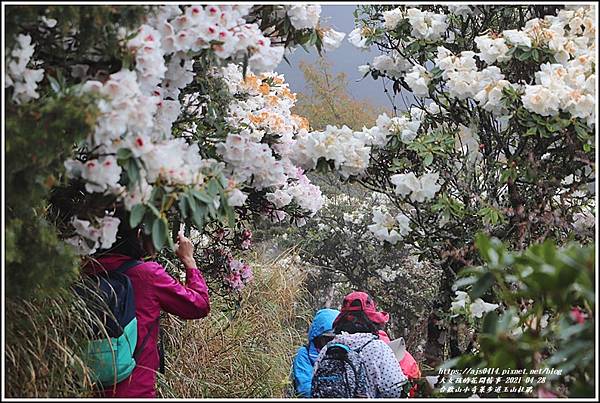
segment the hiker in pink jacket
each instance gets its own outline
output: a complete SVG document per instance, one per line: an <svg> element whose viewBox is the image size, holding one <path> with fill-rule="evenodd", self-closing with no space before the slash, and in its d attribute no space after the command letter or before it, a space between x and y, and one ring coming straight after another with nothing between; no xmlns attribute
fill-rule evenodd
<svg viewBox="0 0 600 403"><path fill-rule="evenodd" d="M169 275L161 265L152 261L142 261L142 257L155 254L151 241L140 228L129 229L128 219L122 219L115 247L94 256L98 260L85 269L92 272L100 270L114 271L125 262L131 260L138 260L143 262L127 270L126 274L130 279L134 290L138 333L138 348L142 347L137 358L137 365L129 377L106 390L100 392L101 397L130 398L156 398L156 376L159 365L159 353L157 345L161 309L184 319L198 319L207 316L210 310L209 298L207 285L198 268L193 257L193 243L180 232L176 252L186 271L186 281L184 286Z"/></svg>

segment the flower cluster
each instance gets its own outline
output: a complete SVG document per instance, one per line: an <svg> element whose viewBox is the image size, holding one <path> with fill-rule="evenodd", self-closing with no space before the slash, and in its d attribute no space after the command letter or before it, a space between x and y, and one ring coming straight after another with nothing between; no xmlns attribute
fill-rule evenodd
<svg viewBox="0 0 600 403"><path fill-rule="evenodd" d="M402 213L399 213L394 217L389 213L385 211L382 207L377 207L373 209L373 224L369 225L368 228L379 241L386 241L394 245L411 231L409 217Z"/></svg>
<svg viewBox="0 0 600 403"><path fill-rule="evenodd" d="M535 74L536 85L526 85L523 97L523 106L527 109L543 116L556 115L561 110L568 112L573 116L585 119L590 128L595 122L595 75L587 64L589 57L581 56L575 60L567 62L567 68L561 64L554 64L546 63L540 66L540 71Z"/></svg>
<svg viewBox="0 0 600 403"><path fill-rule="evenodd" d="M463 51L458 56L441 46L437 50L437 55L434 59L435 66L443 71L442 78L446 80L446 86L449 95L461 100L469 99L473 99L479 103L484 109L498 115L504 114L505 110L501 101L503 96L502 92L505 87L514 85L506 80L500 69L496 66L489 66L478 72L475 58L476 54L471 51Z"/></svg>
<svg viewBox="0 0 600 403"><path fill-rule="evenodd" d="M323 158L328 161L332 161L336 169L342 177L347 178L353 175L358 175L364 171L368 166L371 147L366 143L367 139L361 132L355 132L346 126L340 128L333 126L327 125L325 131L313 132L302 132L298 137L294 146L294 159L297 164L306 169L311 169L315 167L319 159Z"/></svg>
<svg viewBox="0 0 600 403"><path fill-rule="evenodd" d="M293 5L291 6L287 6L287 10L286 13L289 18L292 25L297 29L311 29L316 27L319 21L320 16L321 12L321 5Z"/></svg>
<svg viewBox="0 0 600 403"><path fill-rule="evenodd" d="M418 117L414 117L407 115L398 116L390 118L385 112L376 119L376 126L369 129L363 128L362 133L368 138L367 143L381 147L386 145L390 137L397 136L403 142L407 144L411 142L417 137L417 133L420 127L421 123Z"/></svg>
<svg viewBox="0 0 600 403"><path fill-rule="evenodd" d="M482 318L485 313L490 312L496 310L499 306L498 304L488 303L484 301L480 298L477 298L472 304L468 293L461 291L455 291L456 296L454 300L451 304L451 310L456 313L463 312L461 311L467 312L467 305L468 307L468 311L472 317L477 318Z"/></svg>
<svg viewBox="0 0 600 403"><path fill-rule="evenodd" d="M31 69L27 67L30 64L36 64L30 60L34 53L35 47L31 42L31 36L21 34L16 37L16 45L12 50L8 56L5 80L5 88L14 87L12 99L15 103L20 104L27 102L32 99L37 99L40 95L36 92L39 81L42 81L44 74L44 69Z"/></svg>
<svg viewBox="0 0 600 403"><path fill-rule="evenodd" d="M431 76L425 67L415 64L412 69L405 77L406 82L416 96L420 96L425 97L429 95L428 87L431 80Z"/></svg>
<svg viewBox="0 0 600 403"><path fill-rule="evenodd" d="M271 40L262 33L257 24L247 24L243 17L251 10L251 5L217 5L201 6L187 6L183 12L177 8L168 8L149 23L155 29L151 32L144 27L140 29L141 46L148 49L152 53L151 49L158 40L165 55L176 53L184 54L190 51L197 52L206 49L212 50L216 56L222 59L232 59L237 60L248 54L248 62L251 69L255 71L267 71L277 67L283 56L284 48L280 46L271 46ZM147 66L160 76L162 69L159 62L156 66ZM136 46L138 41L134 41L130 46ZM149 31L152 35L147 35L145 31ZM147 67L140 67L142 71Z"/></svg>
<svg viewBox="0 0 600 403"><path fill-rule="evenodd" d="M245 287L248 282L252 281L253 277L253 273L251 268L248 264L236 259L231 258L228 263L230 272L225 277L225 282L233 289L237 291L241 290Z"/></svg>
<svg viewBox="0 0 600 403"><path fill-rule="evenodd" d="M367 43L371 32L369 28L365 27L359 28L357 27L349 33L347 38L350 43L354 46L360 49L367 49L370 47Z"/></svg>
<svg viewBox="0 0 600 403"><path fill-rule="evenodd" d="M320 208L323 202L319 188L313 185L292 159L298 139L307 134L308 124L306 119L290 112L297 98L290 90L282 75L267 73L257 75L250 73L244 79L238 66L231 64L221 70L234 99L230 104L227 120L231 127L239 128L239 133L229 133L225 141L217 144L217 150L227 164L225 172L238 184L243 184L258 190L269 190L265 197L279 210L293 201L302 209L312 215ZM283 212L278 212L276 221L282 221L287 215Z"/></svg>
<svg viewBox="0 0 600 403"><path fill-rule="evenodd" d="M381 72L393 78L400 78L404 76L406 72L410 71L412 68L411 62L407 59L397 50L393 50L390 54L379 55L374 58L372 64L372 68Z"/></svg>
<svg viewBox="0 0 600 403"><path fill-rule="evenodd" d="M419 178L412 172L409 173L392 175L390 178L391 183L395 185L395 193L400 196L410 195L410 200L414 202L421 202L432 199L441 187L438 183L439 173L428 173L423 175Z"/></svg>
<svg viewBox="0 0 600 403"><path fill-rule="evenodd" d="M324 201L323 200L320 188L310 183L309 179L304 174L299 173L295 181L281 189L266 194L267 200L274 204L276 208L280 209L288 205L293 201L303 209L310 212L313 216L322 206Z"/></svg>
<svg viewBox="0 0 600 403"><path fill-rule="evenodd" d="M568 112L573 116L584 119L591 128L595 121L594 101L595 97L595 71L596 33L594 7L579 7L575 9L562 9L556 16L550 15L541 19L533 19L527 22L522 30L504 30L500 36L483 35L475 39L480 52L476 55L488 64L501 63L509 59L508 55L511 48L517 46L525 48L546 48L551 51L557 63L545 63L540 66L540 71L535 74L535 85L524 86L523 104L526 109L544 116L557 115L561 110Z"/></svg>
<svg viewBox="0 0 600 403"><path fill-rule="evenodd" d="M423 39L432 41L440 39L445 32L448 26L446 19L446 15L428 11L424 11L417 8L411 8L404 10L398 8L391 10L383 12L384 21L383 26L386 31L394 31L401 21L406 19L410 23L411 29L411 35L418 39Z"/></svg>
<svg viewBox="0 0 600 403"><path fill-rule="evenodd" d="M327 28L329 29L324 30L322 36L323 49L326 51L331 51L337 49L341 44L346 35L345 33L340 32L336 31L331 28Z"/></svg>
<svg viewBox="0 0 600 403"><path fill-rule="evenodd" d="M116 241L116 237L120 221L118 218L108 215L95 219L96 223L95 225L89 221L80 219L73 217L71 221L76 233L74 236L65 240L68 244L72 245L79 254L84 255L93 254L98 248L107 249Z"/></svg>
<svg viewBox="0 0 600 403"><path fill-rule="evenodd" d="M88 193L112 194L129 209L140 203L148 202L154 188L161 187L170 192L202 187L206 178L224 169L230 174L227 199L233 207L243 205L247 196L237 187L246 186L258 190L275 188L286 189L298 204L313 214L319 208L320 192L304 176L300 177L289 156L297 130L308 130L308 123L289 112L296 98L279 75L269 74L259 77L251 73L243 81L240 67L231 64L237 81L229 87L247 95L246 100L232 103L227 121L242 130L230 134L218 148L225 163L219 165L215 160L202 158L198 144L172 136L172 126L184 108L179 101L181 91L194 80L194 54L209 51L219 59L240 62L247 58L249 70L255 73L272 70L282 60L284 47L274 44L260 29L258 23L247 23L244 17L252 9L251 5L194 6L160 6L138 29L130 33L121 27L119 35L134 61L134 71L126 68L111 75L106 82L86 81L81 90L95 92L100 97L97 103L100 113L94 132L87 137L84 153L64 163L69 178L82 179ZM9 70L16 97L22 98L21 85L15 78L17 73L26 77L26 93L32 97L39 74L44 70L27 72L26 67L33 52L29 37L19 36L20 47L12 52L17 59ZM320 6L288 6L288 15L294 26L313 29L318 25ZM332 30L325 34L328 49L338 46L343 35Z"/></svg>

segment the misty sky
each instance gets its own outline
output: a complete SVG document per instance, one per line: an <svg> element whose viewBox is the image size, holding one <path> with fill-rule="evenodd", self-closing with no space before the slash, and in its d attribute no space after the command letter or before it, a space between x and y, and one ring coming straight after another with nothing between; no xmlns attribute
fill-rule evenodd
<svg viewBox="0 0 600 403"><path fill-rule="evenodd" d="M375 103L390 109L391 105L384 93L381 80L375 81L369 76L357 83L361 76L357 69L358 66L370 62L379 54L375 49L362 51L349 43L346 36L339 48L333 51L326 53L326 57L332 66L332 73L346 72L349 83L348 90L356 99L368 99ZM291 66L284 61L277 67L276 71L285 75L286 80L293 92L302 92L305 87L305 81L302 73L298 66L300 61L312 63L319 57L314 47L309 54L300 46L289 58ZM354 20L353 13L355 5L322 5L321 21L322 25L331 27L347 34L354 29Z"/></svg>

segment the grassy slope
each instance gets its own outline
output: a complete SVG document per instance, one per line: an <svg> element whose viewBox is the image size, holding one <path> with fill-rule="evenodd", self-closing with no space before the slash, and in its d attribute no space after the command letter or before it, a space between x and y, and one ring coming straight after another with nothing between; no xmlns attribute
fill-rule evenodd
<svg viewBox="0 0 600 403"><path fill-rule="evenodd" d="M185 322L170 316L163 322L167 355L165 376L159 377L159 395L163 397L200 398L283 397L288 384L292 358L297 347L305 343L307 329L311 314L306 307L303 285L304 275L300 267L296 266L291 258L283 256L266 263L265 253L254 257L253 265L255 280L244 289L241 306L233 318L219 312L220 302L219 297L212 298L212 311L207 319Z"/></svg>

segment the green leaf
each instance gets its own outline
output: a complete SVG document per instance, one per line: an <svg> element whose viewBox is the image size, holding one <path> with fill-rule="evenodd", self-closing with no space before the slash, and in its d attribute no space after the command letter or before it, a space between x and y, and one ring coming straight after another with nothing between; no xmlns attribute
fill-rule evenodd
<svg viewBox="0 0 600 403"><path fill-rule="evenodd" d="M57 80L53 77L49 75L47 77L51 87L54 92L58 94L60 91L60 85Z"/></svg>
<svg viewBox="0 0 600 403"><path fill-rule="evenodd" d="M474 283L471 290L469 294L473 300L480 297L489 290L491 286L495 283L495 278L493 274L489 272L487 272Z"/></svg>
<svg viewBox="0 0 600 403"><path fill-rule="evenodd" d="M167 235L166 237L168 246L170 250L170 251L174 252L175 251L175 247L173 237L171 236L169 236L169 232L167 228Z"/></svg>
<svg viewBox="0 0 600 403"><path fill-rule="evenodd" d="M207 204L209 204L213 203L213 197L203 191L199 191L195 189L192 189L191 192L194 197L199 200ZM216 194L218 192L215 192L215 196Z"/></svg>
<svg viewBox="0 0 600 403"><path fill-rule="evenodd" d="M204 206L197 206L194 211L192 216L192 220L197 229L202 232L204 226L206 211L206 207Z"/></svg>
<svg viewBox="0 0 600 403"><path fill-rule="evenodd" d="M433 154L429 153L426 153L422 164L426 167L432 164L433 160Z"/></svg>
<svg viewBox="0 0 600 403"><path fill-rule="evenodd" d="M137 183L140 178L139 168L134 158L129 158L125 166L128 176L130 185L131 184L133 184Z"/></svg>
<svg viewBox="0 0 600 403"><path fill-rule="evenodd" d="M496 334L497 325L498 321L498 315L495 311L491 311L486 314L483 320L482 327L483 332L492 335Z"/></svg>
<svg viewBox="0 0 600 403"><path fill-rule="evenodd" d="M130 149L126 148L120 148L117 152L117 159L122 160L126 160L132 157L132 152Z"/></svg>
<svg viewBox="0 0 600 403"><path fill-rule="evenodd" d="M211 201L207 203L211 204L214 198L216 198L219 193L219 187L217 182L215 179L211 179L208 184L207 188L207 192L210 197Z"/></svg>
<svg viewBox="0 0 600 403"><path fill-rule="evenodd" d="M152 226L152 240L155 247L157 251L161 250L168 236L168 225L165 218L156 218Z"/></svg>
<svg viewBox="0 0 600 403"><path fill-rule="evenodd" d="M131 228L135 228L139 225L143 218L145 213L146 209L145 205L140 203L140 204L135 205L132 209L130 215L129 224Z"/></svg>
<svg viewBox="0 0 600 403"><path fill-rule="evenodd" d="M187 194L181 194L180 197L178 201L179 210L183 218L187 218L188 216L188 208L189 202L188 204Z"/></svg>
<svg viewBox="0 0 600 403"><path fill-rule="evenodd" d="M520 61L525 61L529 59L531 55L531 53L527 52L523 52L519 54L515 57Z"/></svg>
<svg viewBox="0 0 600 403"><path fill-rule="evenodd" d="M151 203L150 202L147 206L153 213L155 217L160 217L161 215L158 209Z"/></svg>
<svg viewBox="0 0 600 403"><path fill-rule="evenodd" d="M532 136L536 135L537 131L537 127L531 127L525 132L524 136Z"/></svg>

